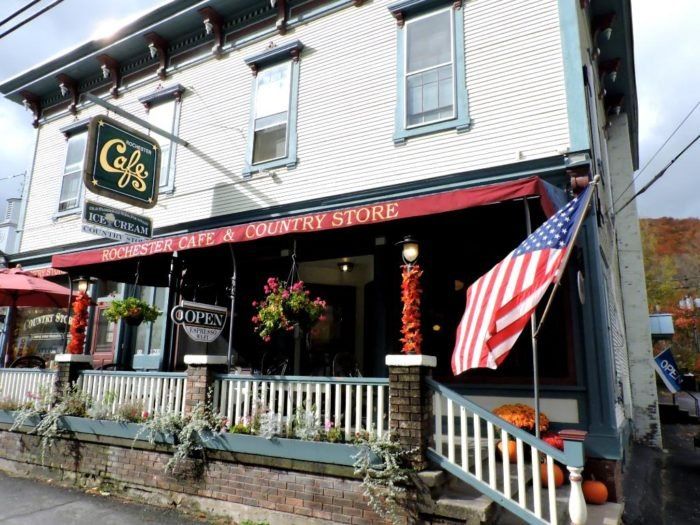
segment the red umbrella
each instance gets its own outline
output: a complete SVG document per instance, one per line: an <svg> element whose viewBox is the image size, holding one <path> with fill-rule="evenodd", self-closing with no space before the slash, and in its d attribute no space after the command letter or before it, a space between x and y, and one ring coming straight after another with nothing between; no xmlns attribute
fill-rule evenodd
<svg viewBox="0 0 700 525"><path fill-rule="evenodd" d="M71 296L71 292L68 288L38 277L20 268L0 269L0 307L6 306L13 307L68 307Z"/></svg>

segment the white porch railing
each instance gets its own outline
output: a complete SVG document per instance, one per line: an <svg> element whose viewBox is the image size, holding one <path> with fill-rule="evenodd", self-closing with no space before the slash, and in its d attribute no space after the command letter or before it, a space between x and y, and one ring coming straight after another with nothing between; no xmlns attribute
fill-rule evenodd
<svg viewBox="0 0 700 525"><path fill-rule="evenodd" d="M184 406L186 378L186 373L132 372L104 371L83 371L80 376L78 382L82 390L90 396L94 403L100 403L104 405L114 414L120 405L128 403L140 404L147 413L151 414L169 412L179 412L184 414Z"/></svg>
<svg viewBox="0 0 700 525"><path fill-rule="evenodd" d="M346 439L350 439L356 432L364 430L373 435L382 435L388 431L388 378L346 378L219 375L214 382L214 407L233 424L252 419L262 411L270 411L276 414L280 425L290 430L295 413L302 410L314 410L318 425L324 425L328 422L344 431Z"/></svg>
<svg viewBox="0 0 700 525"><path fill-rule="evenodd" d="M53 391L55 378L55 371L51 370L33 369L0 369L0 400L5 400L17 403L22 403L36 399L43 393L49 394Z"/></svg>
<svg viewBox="0 0 700 525"><path fill-rule="evenodd" d="M584 460L582 444L565 442L565 453L515 427L435 381L428 379L427 384L433 391L434 433L434 448L428 449L428 457L450 472L497 502L529 523L557 525L559 518L557 512L557 495L554 483L548 483L547 488L542 487L540 464L546 464L547 480L554 480L554 461L564 464L571 474L571 481L568 505L571 522L576 525L583 525L586 521L586 507L581 487L581 475ZM510 441L515 441L516 459L512 464L508 453ZM500 441L503 452L501 462L497 461L497 448Z"/></svg>

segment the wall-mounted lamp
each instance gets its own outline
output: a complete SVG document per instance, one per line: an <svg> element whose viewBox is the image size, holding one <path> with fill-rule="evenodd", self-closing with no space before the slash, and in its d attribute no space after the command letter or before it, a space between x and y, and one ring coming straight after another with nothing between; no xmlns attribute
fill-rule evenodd
<svg viewBox="0 0 700 525"><path fill-rule="evenodd" d="M87 292L88 288L91 283L95 282L95 279L91 278L88 278L81 276L75 280L77 287L80 292Z"/></svg>
<svg viewBox="0 0 700 525"><path fill-rule="evenodd" d="M344 273L349 273L353 271L355 264L351 262L346 261L342 261L337 263L337 265L340 271Z"/></svg>
<svg viewBox="0 0 700 525"><path fill-rule="evenodd" d="M602 37L603 40L610 40L612 33L612 27L616 17L616 13L612 12L607 14L595 17L593 21L593 28L594 42Z"/></svg>
<svg viewBox="0 0 700 525"><path fill-rule="evenodd" d="M396 245L402 245L402 259L406 265L410 265L414 264L417 259L419 255L419 246L418 242L409 235L406 235L403 240L399 241Z"/></svg>

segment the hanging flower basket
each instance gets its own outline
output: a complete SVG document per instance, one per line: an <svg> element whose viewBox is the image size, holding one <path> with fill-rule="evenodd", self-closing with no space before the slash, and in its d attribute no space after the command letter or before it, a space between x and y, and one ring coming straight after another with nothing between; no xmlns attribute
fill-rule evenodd
<svg viewBox="0 0 700 525"><path fill-rule="evenodd" d="M112 322L119 322L122 318L129 326L139 326L143 321L150 322L154 322L162 313L159 309L140 299L133 297L128 297L124 299L117 299L113 300L108 308L103 312L106 319Z"/></svg>
<svg viewBox="0 0 700 525"><path fill-rule="evenodd" d="M319 297L312 300L310 296L310 292L305 289L304 281L299 281L289 286L285 281L281 281L274 277L269 277L263 289L266 296L260 301L253 301L253 307L257 308L257 313L252 319L255 331L265 342L269 342L274 334L281 332L291 332L296 325L304 332L308 332L318 321L323 319L326 309L326 302Z"/></svg>

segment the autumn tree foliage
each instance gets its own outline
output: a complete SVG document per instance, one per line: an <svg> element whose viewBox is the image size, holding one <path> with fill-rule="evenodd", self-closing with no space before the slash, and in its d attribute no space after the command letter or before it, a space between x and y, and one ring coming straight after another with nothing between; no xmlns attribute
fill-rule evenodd
<svg viewBox="0 0 700 525"><path fill-rule="evenodd" d="M686 296L700 297L700 219L677 219L664 217L657 219L640 219L648 300L651 312L671 313L674 318L674 326L676 333L673 339L674 354L681 367L692 369L699 365L697 357L698 341L695 337L700 337L700 309L693 311L685 310L679 307L679 301Z"/></svg>

